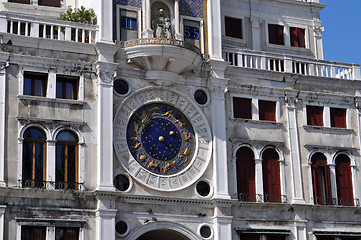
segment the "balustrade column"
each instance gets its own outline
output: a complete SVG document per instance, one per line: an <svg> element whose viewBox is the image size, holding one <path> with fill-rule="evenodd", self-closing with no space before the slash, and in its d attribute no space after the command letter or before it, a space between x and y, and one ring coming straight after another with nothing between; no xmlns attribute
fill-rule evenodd
<svg viewBox="0 0 361 240"><path fill-rule="evenodd" d="M261 159L254 159L255 163L255 174L256 188L256 192L257 196L263 196L263 198L260 198L256 197L256 201L258 201L263 202L264 200L263 180L263 173L262 164L263 160Z"/></svg>
<svg viewBox="0 0 361 240"><path fill-rule="evenodd" d="M97 129L97 175L97 190L114 190L113 183L113 106L113 80L115 72L116 65L112 64L107 64L98 62L97 68L98 82L97 93L98 91L98 114L97 119L98 124Z"/></svg>
<svg viewBox="0 0 361 240"><path fill-rule="evenodd" d="M288 137L289 141L288 143L290 151L290 161L291 159L290 169L292 169L292 174L291 189L293 189L293 203L305 203L304 196L302 176L301 161L301 156L299 142L298 122L297 118L296 99L296 92L290 92L286 94L285 101L287 105L287 113Z"/></svg>
<svg viewBox="0 0 361 240"><path fill-rule="evenodd" d="M5 95L6 97L6 78L5 63L3 63L0 67L0 187L4 187L6 186L5 181L5 175L4 177L5 171L5 136L8 134L5 134L5 124L6 108L5 99L6 101Z"/></svg>

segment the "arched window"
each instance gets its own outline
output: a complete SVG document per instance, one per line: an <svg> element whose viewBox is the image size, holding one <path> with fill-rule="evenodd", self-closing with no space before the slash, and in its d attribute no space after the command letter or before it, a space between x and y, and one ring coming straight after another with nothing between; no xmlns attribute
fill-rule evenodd
<svg viewBox="0 0 361 240"><path fill-rule="evenodd" d="M344 154L339 154L341 155L338 155L335 161L336 165L336 177L337 187L338 203L339 205L352 206L354 205L353 192L352 179L352 175L350 163L350 160L348 156Z"/></svg>
<svg viewBox="0 0 361 240"><path fill-rule="evenodd" d="M262 163L263 177L263 181L264 201L267 202L282 202L281 196L280 179L279 154L275 150L271 149L267 149L263 152L262 157L263 161Z"/></svg>
<svg viewBox="0 0 361 240"><path fill-rule="evenodd" d="M331 191L330 178L330 171L328 166L327 165L327 160L325 156L321 153L315 153L312 157L311 161L312 163L312 175L313 181L314 203L317 204L321 204L330 205L334 204L332 197Z"/></svg>
<svg viewBox="0 0 361 240"><path fill-rule="evenodd" d="M237 174L237 186L238 196L239 200L244 201L248 201L255 202L256 200L255 173L255 166L254 155L252 150L246 147L241 147L236 154L237 158L236 162Z"/></svg>
<svg viewBox="0 0 361 240"><path fill-rule="evenodd" d="M30 128L25 131L24 135L23 146L23 153L22 176L22 187L30 187L41 188L45 187L46 175L46 138L44 132L37 128Z"/></svg>
<svg viewBox="0 0 361 240"><path fill-rule="evenodd" d="M78 189L78 140L76 136L72 132L68 131L62 131L57 135L56 140L57 140L56 145L56 182L55 187L58 189Z"/></svg>

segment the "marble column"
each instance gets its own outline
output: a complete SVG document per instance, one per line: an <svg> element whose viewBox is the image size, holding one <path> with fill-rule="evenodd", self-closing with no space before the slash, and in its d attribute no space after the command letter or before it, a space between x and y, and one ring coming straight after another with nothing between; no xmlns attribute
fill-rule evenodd
<svg viewBox="0 0 361 240"><path fill-rule="evenodd" d="M328 164L328 165L330 172L331 191L332 196L330 196L334 199L337 199L338 198L337 194L337 190L336 175L336 165L334 164Z"/></svg>
<svg viewBox="0 0 361 240"><path fill-rule="evenodd" d="M255 176L256 192L257 196L262 196L262 198L260 198L256 197L256 201L259 202L257 201L263 202L264 200L264 195L263 182L263 178L262 159L255 159ZM252 197L251 195L250 197Z"/></svg>
<svg viewBox="0 0 361 240"><path fill-rule="evenodd" d="M214 234L213 239L216 240L231 240L232 238L232 221L233 217L231 216L225 216L225 215L221 210L220 211L221 207L215 207L214 212L215 210L215 216L213 219L214 229Z"/></svg>
<svg viewBox="0 0 361 240"><path fill-rule="evenodd" d="M222 42L221 21L220 0L208 0L207 3L207 18L208 26L207 31L208 29L208 48L209 54L211 59L214 59L223 60L222 55Z"/></svg>
<svg viewBox="0 0 361 240"><path fill-rule="evenodd" d="M115 208L115 202L112 196L98 195L97 194L98 202L98 208L96 211L96 240L106 240L104 239L111 240L116 239L115 234L115 219L117 210Z"/></svg>

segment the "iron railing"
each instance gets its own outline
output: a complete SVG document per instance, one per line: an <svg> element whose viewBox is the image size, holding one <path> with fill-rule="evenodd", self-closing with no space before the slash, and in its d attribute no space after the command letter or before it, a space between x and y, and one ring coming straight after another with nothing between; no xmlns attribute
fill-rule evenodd
<svg viewBox="0 0 361 240"><path fill-rule="evenodd" d="M48 181L29 179L25 180L18 180L18 187L27 188L35 188L50 189L54 189L73 190L80 190L84 188L84 182L80 183L81 182L72 182Z"/></svg>
<svg viewBox="0 0 361 240"><path fill-rule="evenodd" d="M359 206L359 199L357 198L341 198L323 197L313 197L314 203L316 205L330 205L349 206Z"/></svg>

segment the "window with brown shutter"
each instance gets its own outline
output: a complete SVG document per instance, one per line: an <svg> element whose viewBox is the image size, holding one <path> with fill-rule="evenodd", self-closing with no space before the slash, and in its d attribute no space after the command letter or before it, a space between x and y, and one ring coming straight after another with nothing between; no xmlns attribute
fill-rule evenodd
<svg viewBox="0 0 361 240"><path fill-rule="evenodd" d="M231 37L242 39L243 38L242 33L242 19L227 17L226 15L225 20L225 35Z"/></svg>
<svg viewBox="0 0 361 240"><path fill-rule="evenodd" d="M346 109L338 108L330 108L331 128L332 127L341 128L345 128L347 127L346 120Z"/></svg>
<svg viewBox="0 0 361 240"><path fill-rule="evenodd" d="M298 47L306 48L305 47L305 29L294 27L290 27L290 34L291 46Z"/></svg>
<svg viewBox="0 0 361 240"><path fill-rule="evenodd" d="M332 198L330 180L330 172L325 155L321 153L315 153L312 157L311 161L312 163L311 167L312 171L313 188L314 196L314 203L320 205L333 205L334 203Z"/></svg>
<svg viewBox="0 0 361 240"><path fill-rule="evenodd" d="M21 229L21 240L45 240L46 238L46 227L34 226L22 226Z"/></svg>
<svg viewBox="0 0 361 240"><path fill-rule="evenodd" d="M277 152L272 149L268 149L263 152L262 157L263 161L262 163L263 179L264 201L267 202L282 202L281 196L280 179L279 156Z"/></svg>
<svg viewBox="0 0 361 240"><path fill-rule="evenodd" d="M233 103L234 117L235 118L252 119L251 107L252 99L234 97L233 99Z"/></svg>
<svg viewBox="0 0 361 240"><path fill-rule="evenodd" d="M256 197L255 174L255 164L253 151L249 148L245 147L241 147L236 154L237 158L236 162L237 176L237 189L239 198L241 201L245 201L256 202Z"/></svg>
<svg viewBox="0 0 361 240"><path fill-rule="evenodd" d="M276 102L270 101L266 101L260 100L258 101L259 111L259 120L272 121L276 121Z"/></svg>
<svg viewBox="0 0 361 240"><path fill-rule="evenodd" d="M350 163L350 160L348 156L344 154L339 154L341 155L338 155L335 161L336 165L336 176L337 188L338 204L341 205L348 206L352 206L354 205L353 194L352 175Z"/></svg>
<svg viewBox="0 0 361 240"><path fill-rule="evenodd" d="M276 24L268 24L269 42L269 43L273 44L284 45L284 27Z"/></svg>
<svg viewBox="0 0 361 240"><path fill-rule="evenodd" d="M307 125L318 126L323 126L323 107L315 106L308 106L306 107L307 115Z"/></svg>

